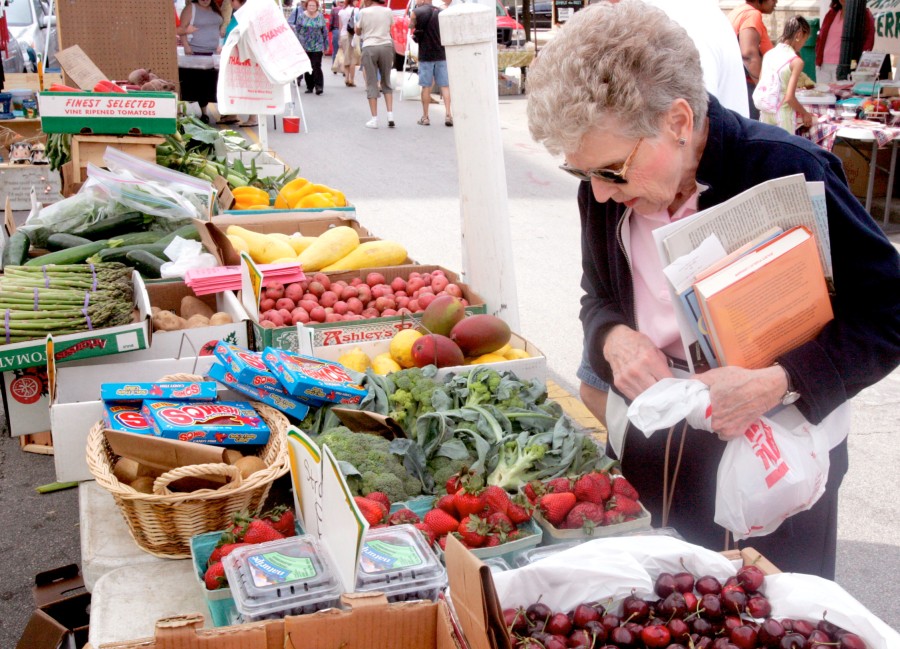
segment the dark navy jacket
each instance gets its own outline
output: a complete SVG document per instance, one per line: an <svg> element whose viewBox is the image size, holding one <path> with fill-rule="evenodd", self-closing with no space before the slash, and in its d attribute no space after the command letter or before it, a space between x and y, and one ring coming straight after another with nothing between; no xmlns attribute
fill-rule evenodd
<svg viewBox="0 0 900 649"><path fill-rule="evenodd" d="M811 142L791 135L781 129L744 118L722 107L716 99L710 96L708 140L697 172L697 180L710 188L699 195L700 210L718 204L766 180L802 173L808 181L823 181L825 185L835 289L832 301L835 317L816 338L779 358L803 398L795 404L809 421L816 424L840 404L890 373L900 362L900 259L896 250L848 188L840 160ZM611 383L611 371L601 352L606 332L617 323L635 327L634 300L629 264L616 235L626 208L614 202L597 203L587 181L578 189L582 228L583 290L581 315L590 362L595 372Z"/></svg>

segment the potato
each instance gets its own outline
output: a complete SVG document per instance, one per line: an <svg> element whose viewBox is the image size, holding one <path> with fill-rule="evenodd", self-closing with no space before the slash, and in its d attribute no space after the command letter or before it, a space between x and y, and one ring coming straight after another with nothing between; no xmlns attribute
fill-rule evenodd
<svg viewBox="0 0 900 649"><path fill-rule="evenodd" d="M209 317L202 314L193 314L187 321L187 328L200 328L209 326L210 322Z"/></svg>
<svg viewBox="0 0 900 649"><path fill-rule="evenodd" d="M130 485L132 488L139 492L149 494L153 494L153 485L155 481L154 477L142 476L134 480Z"/></svg>
<svg viewBox="0 0 900 649"><path fill-rule="evenodd" d="M244 457L240 451L232 449L227 449L224 453L224 459L227 464L235 464L236 461Z"/></svg>
<svg viewBox="0 0 900 649"><path fill-rule="evenodd" d="M227 313L221 312L216 312L209 320L209 326L215 326L233 323L233 317Z"/></svg>
<svg viewBox="0 0 900 649"><path fill-rule="evenodd" d="M187 321L171 312L164 310L160 310L151 320L155 331L174 331L187 328Z"/></svg>
<svg viewBox="0 0 900 649"><path fill-rule="evenodd" d="M179 313L181 317L190 320L193 315L202 315L209 319L214 314L214 310L204 302L198 298L193 296L184 296L181 301Z"/></svg>
<svg viewBox="0 0 900 649"><path fill-rule="evenodd" d="M154 316L158 314L161 310L160 307L156 306L151 306L151 315Z"/></svg>
<svg viewBox="0 0 900 649"><path fill-rule="evenodd" d="M258 471L267 468L266 463L260 458L256 456L245 456L234 462L234 466L240 470L242 478L246 478Z"/></svg>

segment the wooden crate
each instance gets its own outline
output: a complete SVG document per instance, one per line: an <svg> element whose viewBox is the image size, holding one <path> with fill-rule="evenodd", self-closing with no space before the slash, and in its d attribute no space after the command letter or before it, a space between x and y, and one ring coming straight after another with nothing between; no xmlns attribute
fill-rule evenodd
<svg viewBox="0 0 900 649"><path fill-rule="evenodd" d="M52 438L50 431L23 435L19 437L20 447L23 451L32 453L48 455L53 455L54 453Z"/></svg>
<svg viewBox="0 0 900 649"><path fill-rule="evenodd" d="M156 163L156 146L165 141L163 137L157 136L126 136L104 135L73 135L71 146L71 157L73 164L73 175L72 182L77 183L86 181L86 169L89 162L100 167L104 167L103 155L109 145L128 154L149 162Z"/></svg>

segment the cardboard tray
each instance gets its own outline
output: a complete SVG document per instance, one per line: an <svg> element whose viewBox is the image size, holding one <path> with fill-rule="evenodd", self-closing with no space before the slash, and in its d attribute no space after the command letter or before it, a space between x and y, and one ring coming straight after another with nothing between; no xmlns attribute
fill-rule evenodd
<svg viewBox="0 0 900 649"><path fill-rule="evenodd" d="M237 619L238 614L231 591L230 587L223 588L211 591L206 588L204 578L208 560L223 532L210 532L194 536L191 540L190 544L192 563L197 581L198 588L203 592L214 626L218 627L227 626Z"/></svg>
<svg viewBox="0 0 900 649"><path fill-rule="evenodd" d="M539 510L535 509L534 518L544 533L544 544L568 543L574 540L579 541L586 541L594 539L632 533L651 529L652 515L641 503L642 514L634 520L613 525L595 527L592 534L588 534L584 529L558 529L544 519Z"/></svg>

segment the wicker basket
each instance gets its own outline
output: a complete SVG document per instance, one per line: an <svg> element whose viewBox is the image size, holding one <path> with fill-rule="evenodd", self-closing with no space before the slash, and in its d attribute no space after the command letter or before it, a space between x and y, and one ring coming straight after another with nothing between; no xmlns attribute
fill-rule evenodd
<svg viewBox="0 0 900 649"><path fill-rule="evenodd" d="M190 539L197 534L226 529L232 514L244 510L255 512L263 505L274 480L288 472L287 432L288 422L283 414L263 404L253 402L253 406L271 429L269 442L258 452L268 467L242 479L236 467L223 464L192 465L171 470L155 480L152 494L142 493L119 481L112 472L118 457L111 450L103 433L104 425L102 421L94 425L89 433L86 447L88 467L98 484L110 492L123 515L133 538L140 548L156 556L177 559L190 558ZM203 489L187 493L173 493L166 486L181 477L223 475L231 480L219 489ZM166 377L162 380L201 380L195 376L186 377L182 375L176 378Z"/></svg>

